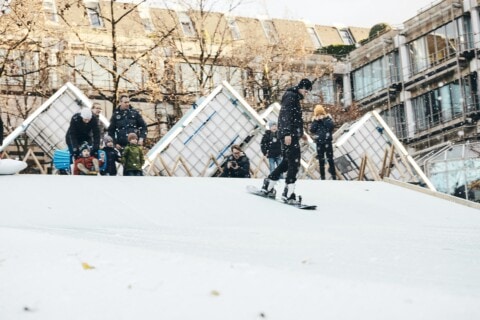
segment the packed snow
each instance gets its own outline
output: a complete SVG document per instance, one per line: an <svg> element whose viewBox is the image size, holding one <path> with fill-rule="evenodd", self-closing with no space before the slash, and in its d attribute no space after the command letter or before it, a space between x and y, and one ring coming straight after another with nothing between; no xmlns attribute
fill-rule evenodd
<svg viewBox="0 0 480 320"><path fill-rule="evenodd" d="M299 180L296 191L303 195L304 202L318 205L318 211L305 211L249 194L245 191L248 184L261 186L260 179L134 177L107 177L16 175L0 177L0 319L90 320L127 319L207 319L211 320L280 319L390 319L480 319L480 210L384 182L323 181Z"/></svg>

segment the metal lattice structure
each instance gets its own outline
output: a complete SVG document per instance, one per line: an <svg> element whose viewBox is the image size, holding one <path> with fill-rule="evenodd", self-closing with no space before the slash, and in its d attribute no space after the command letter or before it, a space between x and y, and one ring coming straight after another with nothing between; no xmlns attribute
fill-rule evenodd
<svg viewBox="0 0 480 320"><path fill-rule="evenodd" d="M49 156L52 158L55 149L66 149L65 135L70 124L71 117L83 107L92 108L92 103L80 90L70 83L67 83L46 101L19 126L9 135L5 139L0 151L1 151L14 141L18 136L24 133ZM100 120L106 128L108 125L108 120L102 115L100 115Z"/></svg>
<svg viewBox="0 0 480 320"><path fill-rule="evenodd" d="M403 182L425 186L433 191L437 190L431 182L394 134L380 115L375 110L366 114L356 122L351 125L348 129L344 129L344 133L337 139L334 145L335 166L345 180L381 180L386 177Z"/></svg>
<svg viewBox="0 0 480 320"><path fill-rule="evenodd" d="M147 153L144 171L145 175L179 176L191 176L198 177L218 175L225 160L230 154L230 147L235 144L240 145L250 161L251 174L254 178L268 175L268 166L264 162L260 147L260 142L265 126L265 122L258 114L226 81L216 88L211 94L189 110L165 136Z"/></svg>

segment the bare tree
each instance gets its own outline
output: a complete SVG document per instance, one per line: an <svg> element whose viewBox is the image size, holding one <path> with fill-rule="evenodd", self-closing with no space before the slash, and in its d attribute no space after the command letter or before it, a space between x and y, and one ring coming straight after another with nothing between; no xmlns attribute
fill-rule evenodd
<svg viewBox="0 0 480 320"><path fill-rule="evenodd" d="M49 85L49 71L51 67L47 58L42 54L48 47L44 40L45 36L43 9L41 1L29 0L4 2L0 16L0 83L2 90L1 108L4 115L4 133L9 134L40 105L51 89ZM25 155L29 147L30 141L26 135L23 139L19 139L15 141L19 155Z"/></svg>
<svg viewBox="0 0 480 320"><path fill-rule="evenodd" d="M89 95L98 95L101 99L110 101L114 109L119 96L123 93L127 93L131 96L140 99L150 99L156 95L160 80L155 62L160 60L163 53L161 49L164 40L173 29L166 31L164 35L150 33L148 19L142 18L140 13L148 0L140 0L133 3L120 3L115 0L87 3L81 0L60 0L58 14L71 36L66 40L71 43L76 43L80 46L84 56L72 50L65 53L64 62L74 73L76 81L89 88ZM92 28L98 30L93 39L92 35ZM77 17L80 12L81 18Z"/></svg>

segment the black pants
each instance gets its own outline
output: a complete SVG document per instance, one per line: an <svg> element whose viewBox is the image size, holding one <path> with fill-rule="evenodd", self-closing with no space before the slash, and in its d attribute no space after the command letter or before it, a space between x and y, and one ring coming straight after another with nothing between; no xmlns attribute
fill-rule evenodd
<svg viewBox="0 0 480 320"><path fill-rule="evenodd" d="M324 180L325 178L325 159L326 157L329 167L329 172L331 175L333 180L336 180L336 175L334 162L333 157L333 149L332 144L331 142L319 143L317 141L317 157L319 161L319 167L321 179Z"/></svg>
<svg viewBox="0 0 480 320"><path fill-rule="evenodd" d="M296 182L298 172L300 167L301 155L300 146L298 138L292 137L292 143L288 146L284 144L284 141L282 141L282 152L283 158L279 165L272 171L268 177L271 180L278 181L283 172L287 172L285 180L286 184L291 184Z"/></svg>

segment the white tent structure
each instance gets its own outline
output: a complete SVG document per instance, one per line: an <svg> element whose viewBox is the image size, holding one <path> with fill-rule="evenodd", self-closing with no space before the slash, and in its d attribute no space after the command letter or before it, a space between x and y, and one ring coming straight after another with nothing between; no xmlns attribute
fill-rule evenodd
<svg viewBox="0 0 480 320"><path fill-rule="evenodd" d="M396 137L388 125L376 111L371 111L350 126L334 143L334 149L335 165L342 175L343 179L350 180L381 180L386 177L399 181L424 186L434 191L436 190L434 186L402 144Z"/></svg>
<svg viewBox="0 0 480 320"><path fill-rule="evenodd" d="M54 94L37 109L28 118L23 121L21 125L5 138L2 146L0 146L0 152L6 149L6 147L15 141L20 135L24 133L49 156L52 157L55 149L66 149L65 135L70 123L71 117L83 107L92 108L92 102L76 87L72 83L67 83ZM107 127L109 122L103 115L100 115L100 121Z"/></svg>
<svg viewBox="0 0 480 320"><path fill-rule="evenodd" d="M225 159L231 154L230 147L235 144L240 145L250 160L251 174L255 177L262 177L268 175L268 168L262 160L260 145L262 134L266 123L258 114L226 81L216 88L212 93L198 104L193 106L177 123L147 154L144 169L145 175L178 176L192 176L197 177L218 175Z"/></svg>

